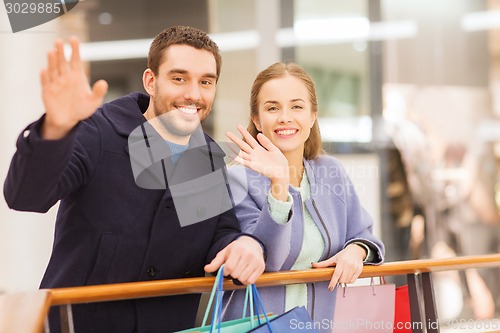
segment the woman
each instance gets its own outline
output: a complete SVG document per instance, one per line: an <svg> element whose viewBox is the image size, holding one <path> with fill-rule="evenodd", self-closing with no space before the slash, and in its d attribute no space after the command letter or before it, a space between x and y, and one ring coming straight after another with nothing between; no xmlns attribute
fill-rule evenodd
<svg viewBox="0 0 500 333"><path fill-rule="evenodd" d="M372 233L373 221L361 206L352 184L340 163L334 158L324 154L317 121L317 100L313 81L303 69L295 64L276 63L259 73L254 82L251 93L251 119L247 130L238 125L243 140L229 131L226 136L240 148L236 161L240 164L229 169L231 188L234 196L242 198L240 202L236 202L236 213L244 232L253 234L263 241L267 250L266 271L300 270L316 267L336 266L335 272L329 282L290 285L259 289L267 312L282 313L296 306L305 305L315 322L331 320L333 316L335 295L334 288L339 283L353 283L361 273L363 264L379 264L383 262L384 246ZM242 317L238 305L244 304L241 290L226 295L226 302L232 303L226 310L225 319Z"/></svg>

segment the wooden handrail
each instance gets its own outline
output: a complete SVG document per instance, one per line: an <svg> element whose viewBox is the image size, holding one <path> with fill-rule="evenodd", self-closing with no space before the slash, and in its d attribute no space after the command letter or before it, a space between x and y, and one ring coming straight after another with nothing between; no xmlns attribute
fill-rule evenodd
<svg viewBox="0 0 500 333"><path fill-rule="evenodd" d="M38 291L24 292L19 292L2 295L0 295L0 332L3 333L13 332L20 333L37 333L42 332L44 320L50 306L49 293L47 290L36 290Z"/></svg>
<svg viewBox="0 0 500 333"><path fill-rule="evenodd" d="M214 277L202 277L198 278L178 279L144 282L137 282L101 285L49 289L51 305L57 305L83 303L118 300L206 292L210 291L214 281ZM500 254L469 256L440 259L415 260L395 262L389 262L379 266L365 266L360 277L366 277L400 275L415 273L434 272L475 268L500 267ZM310 282L328 281L331 277L335 268L323 268L300 271L286 271L266 273L259 278L256 285L260 287ZM230 290L243 288L234 284L231 280L227 280L224 285L225 290Z"/></svg>
<svg viewBox="0 0 500 333"><path fill-rule="evenodd" d="M198 278L178 279L144 282L138 282L114 284L48 289L33 292L29 294L17 293L2 295L0 299L0 333L13 331L27 333L40 332L43 321L47 314L50 306L94 302L119 300L207 292L211 290L214 282L214 277L202 277ZM429 260L417 260L394 262L389 262L379 266L365 266L360 277L366 277L399 275L469 269L474 268L500 267L500 254L472 256ZM287 271L268 273L263 274L256 283L258 287L273 286L300 283L326 281L331 278L334 268L323 268L300 271ZM229 290L241 288L228 279L224 282L224 289Z"/></svg>

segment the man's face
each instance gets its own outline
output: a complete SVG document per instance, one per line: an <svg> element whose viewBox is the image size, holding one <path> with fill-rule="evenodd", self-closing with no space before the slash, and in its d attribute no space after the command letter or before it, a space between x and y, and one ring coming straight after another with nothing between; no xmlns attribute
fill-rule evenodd
<svg viewBox="0 0 500 333"><path fill-rule="evenodd" d="M215 96L217 75L216 70L216 60L211 52L184 45L172 45L165 50L162 62L159 67L157 75L150 73L151 78L149 91L153 108L154 115L161 123L169 134L175 137L186 137L193 133L199 125L208 115L211 110ZM147 120L151 120L149 115Z"/></svg>

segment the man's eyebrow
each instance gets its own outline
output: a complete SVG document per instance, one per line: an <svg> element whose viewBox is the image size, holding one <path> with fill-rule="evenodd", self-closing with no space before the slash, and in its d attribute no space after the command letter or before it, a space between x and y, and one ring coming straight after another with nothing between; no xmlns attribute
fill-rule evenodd
<svg viewBox="0 0 500 333"><path fill-rule="evenodd" d="M176 68L172 69L167 73L170 74L187 74L188 72L187 70L181 69L174 69Z"/></svg>
<svg viewBox="0 0 500 333"><path fill-rule="evenodd" d="M217 76L215 73L207 73L202 76L206 78L211 78L217 80L218 77Z"/></svg>
<svg viewBox="0 0 500 333"><path fill-rule="evenodd" d="M190 73L187 70L183 69L181 69L173 68L168 72L169 76L171 74L181 74L185 75ZM210 73L210 72L203 75L201 76L207 78L217 79L217 75L214 73Z"/></svg>

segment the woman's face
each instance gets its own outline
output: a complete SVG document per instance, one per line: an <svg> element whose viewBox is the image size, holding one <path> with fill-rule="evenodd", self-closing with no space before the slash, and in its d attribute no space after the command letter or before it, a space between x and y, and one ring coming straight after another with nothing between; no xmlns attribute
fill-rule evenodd
<svg viewBox="0 0 500 333"><path fill-rule="evenodd" d="M272 141L272 143L282 151L285 156L292 154L299 154L303 156L305 143L309 136L312 127L317 117L317 113L311 111L311 103L308 90L305 84L299 79L293 76L287 74L286 76L268 81L262 85L258 98L258 117L252 119L257 129Z"/></svg>

